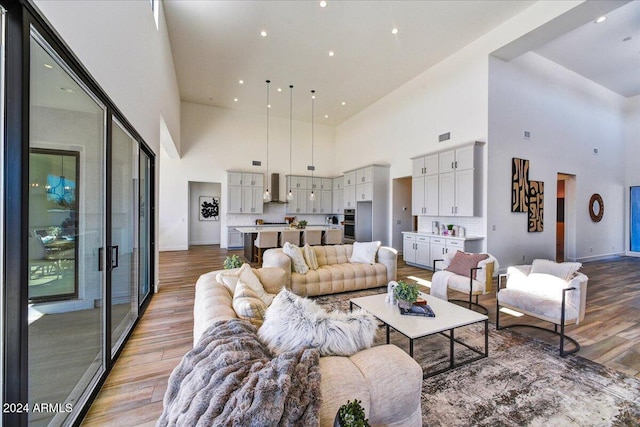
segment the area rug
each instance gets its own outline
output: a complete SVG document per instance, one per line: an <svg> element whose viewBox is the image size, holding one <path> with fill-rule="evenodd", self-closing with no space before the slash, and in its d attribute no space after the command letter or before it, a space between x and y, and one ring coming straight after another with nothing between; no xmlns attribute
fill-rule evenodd
<svg viewBox="0 0 640 427"><path fill-rule="evenodd" d="M496 330L490 323L489 340L489 357L482 359L448 372L423 380L422 397L423 426L591 426L595 427L614 426L640 426L640 381L577 355L559 357L557 348L512 330ZM449 340L439 335L414 341L414 357L426 372L441 368L448 357ZM318 303L329 309L349 310L349 298L386 292L386 287L314 298ZM484 344L483 325L473 325L456 330L456 337L481 350ZM408 352L408 339L392 329L391 342ZM474 354L463 346L456 345L456 361L464 360ZM379 328L376 344L383 344L385 340L384 328Z"/></svg>

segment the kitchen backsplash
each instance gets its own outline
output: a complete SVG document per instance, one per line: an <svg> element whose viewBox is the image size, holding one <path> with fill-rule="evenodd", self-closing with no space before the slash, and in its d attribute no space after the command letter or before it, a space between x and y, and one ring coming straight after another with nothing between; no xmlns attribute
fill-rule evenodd
<svg viewBox="0 0 640 427"><path fill-rule="evenodd" d="M428 232L432 232L432 221L436 221L440 224L444 224L446 225L451 224L464 227L467 236L486 236L483 218L479 217L438 217L418 216L418 231Z"/></svg>

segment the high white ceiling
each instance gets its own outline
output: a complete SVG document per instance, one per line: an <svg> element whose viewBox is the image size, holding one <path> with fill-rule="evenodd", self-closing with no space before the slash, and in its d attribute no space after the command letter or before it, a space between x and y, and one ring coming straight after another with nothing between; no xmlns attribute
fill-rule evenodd
<svg viewBox="0 0 640 427"><path fill-rule="evenodd" d="M251 112L264 113L266 101L266 80L271 79L271 114L289 118L289 84L294 85L294 119L311 121L310 90L316 90L315 123L337 125L490 30L536 2L519 0L511 1L350 1L328 0L327 7L321 8L318 1L192 1L163 0L181 98L186 101ZM267 37L259 36L262 30L267 31ZM398 34L392 34L392 28L398 28Z"/></svg>
<svg viewBox="0 0 640 427"><path fill-rule="evenodd" d="M315 121L322 124L337 125L498 25L532 5L534 1L515 0L427 1L370 1L328 0L328 7L322 8L319 1L220 1L164 0L164 7L181 98L185 101L262 114L266 105L267 78L271 80L270 91L271 115L289 118L289 85L294 84L293 119L307 121L311 119L310 90L316 89ZM608 8L608 20L601 24L593 24L592 16L584 17L578 28L555 22L555 32L561 36L543 46L539 43L528 48L624 96L639 94L640 30L640 1L636 0L609 13L623 1L587 2L582 13L591 15L594 8ZM260 35L261 30L267 32L266 38ZM628 36L633 38L625 42L621 40Z"/></svg>

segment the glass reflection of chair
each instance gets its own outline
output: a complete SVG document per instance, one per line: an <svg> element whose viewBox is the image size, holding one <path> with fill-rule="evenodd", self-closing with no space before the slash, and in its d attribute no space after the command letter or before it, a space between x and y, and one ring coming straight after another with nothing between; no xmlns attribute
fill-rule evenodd
<svg viewBox="0 0 640 427"><path fill-rule="evenodd" d="M57 277L59 272L58 271L57 261L50 259L45 246L40 235L36 234L35 235L30 233L28 237L29 269L29 279L34 280L42 277L55 275Z"/></svg>

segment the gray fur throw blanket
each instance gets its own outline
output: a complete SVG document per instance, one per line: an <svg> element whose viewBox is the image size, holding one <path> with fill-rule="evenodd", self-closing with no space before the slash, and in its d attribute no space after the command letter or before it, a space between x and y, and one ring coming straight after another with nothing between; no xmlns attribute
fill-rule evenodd
<svg viewBox="0 0 640 427"><path fill-rule="evenodd" d="M217 321L205 332L195 347L186 354L170 376L164 399L164 410L156 426L260 426L319 426L318 414L321 402L320 383L319 352L314 349L305 349L283 353L276 357L258 340L256 328L247 322L239 319Z"/></svg>

